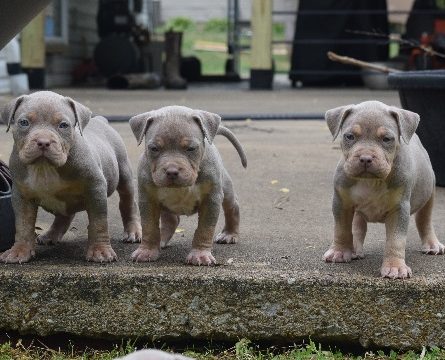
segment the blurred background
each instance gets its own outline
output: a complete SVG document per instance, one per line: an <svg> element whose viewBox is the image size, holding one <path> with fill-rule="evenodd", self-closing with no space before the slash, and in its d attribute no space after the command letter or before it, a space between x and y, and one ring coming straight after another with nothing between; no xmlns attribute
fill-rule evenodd
<svg viewBox="0 0 445 360"><path fill-rule="evenodd" d="M103 87L118 89L142 88L155 89L163 86L170 89L186 89L188 84L196 82L250 82L250 88L273 88L274 80L291 87L316 86L374 86L364 80L363 71L358 67L332 62L325 55L329 51L402 70L418 70L443 68L445 63L441 54L445 52L445 0L214 0L210 2L203 0L52 0L0 53L0 93L21 93L34 89L74 86ZM439 54L429 52L424 49L432 49ZM21 11L28 11L25 5Z"/></svg>

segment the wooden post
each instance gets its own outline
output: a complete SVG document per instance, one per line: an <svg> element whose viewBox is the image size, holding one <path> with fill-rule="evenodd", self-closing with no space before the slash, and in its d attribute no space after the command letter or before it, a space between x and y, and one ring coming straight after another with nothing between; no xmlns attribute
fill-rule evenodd
<svg viewBox="0 0 445 360"><path fill-rule="evenodd" d="M44 24L45 19L44 12L42 12L34 18L21 32L21 47L22 59L21 61L23 69L28 73L30 88L44 88L44 81L45 75L44 71L45 63L45 47Z"/></svg>
<svg viewBox="0 0 445 360"><path fill-rule="evenodd" d="M251 65L250 78L250 89L271 89L272 87L273 74L272 65L272 0L252 0L252 14L251 25L252 31L251 54L250 67Z"/></svg>

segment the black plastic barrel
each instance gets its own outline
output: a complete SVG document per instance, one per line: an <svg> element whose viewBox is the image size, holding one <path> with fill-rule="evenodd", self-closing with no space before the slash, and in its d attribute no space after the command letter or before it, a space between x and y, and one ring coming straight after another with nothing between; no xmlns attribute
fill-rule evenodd
<svg viewBox="0 0 445 360"><path fill-rule="evenodd" d="M15 232L15 219L13 210L11 202L11 188L12 182L9 170L7 166L2 162L0 160L0 253L8 249L12 246L14 242Z"/></svg>
<svg viewBox="0 0 445 360"><path fill-rule="evenodd" d="M436 177L436 184L440 186L445 186L445 70L426 70L424 71L409 71L390 74L388 78L389 85L394 88L398 89L401 103L403 108L420 114L420 122L416 132L429 155Z"/></svg>

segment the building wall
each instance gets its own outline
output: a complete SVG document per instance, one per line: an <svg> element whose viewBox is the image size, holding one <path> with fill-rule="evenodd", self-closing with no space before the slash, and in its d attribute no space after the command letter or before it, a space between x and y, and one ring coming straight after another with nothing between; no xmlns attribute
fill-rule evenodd
<svg viewBox="0 0 445 360"><path fill-rule="evenodd" d="M61 53L48 53L46 59L46 87L66 86L71 84L71 74L74 68L86 58L90 58L93 56L94 48L99 39L97 33L96 16L98 8L98 0L71 0L69 3L69 12L68 16L69 22L68 45Z"/></svg>

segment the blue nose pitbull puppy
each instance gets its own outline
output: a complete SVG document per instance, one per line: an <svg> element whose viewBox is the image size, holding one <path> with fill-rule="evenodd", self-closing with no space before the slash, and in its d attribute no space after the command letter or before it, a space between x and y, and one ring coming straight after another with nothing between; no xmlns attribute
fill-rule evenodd
<svg viewBox="0 0 445 360"><path fill-rule="evenodd" d="M130 125L139 144L145 139L145 150L140 160L138 170L139 204L141 215L143 238L140 247L131 255L134 261L154 261L159 257L160 248L168 243L179 223L179 215L199 214L198 226L195 232L191 251L187 257L186 262L196 265L210 265L216 262L211 252L213 237L221 206L224 210L225 224L223 231L215 238L217 243L236 243L239 233L239 207L230 176L224 167L218 151L212 142L217 133L227 137L235 147L240 155L243 166L247 167L247 161L241 145L236 138L227 128L220 126L221 118L215 114L180 106L168 106L161 109L138 115L130 119Z"/></svg>
<svg viewBox="0 0 445 360"><path fill-rule="evenodd" d="M334 181L333 215L335 220L334 239L333 244L323 257L326 262L348 262L352 259L363 258L363 246L368 222L384 223L386 228L386 240L383 263L381 267L381 277L404 278L411 277L412 271L405 261L405 247L410 215L415 214L416 225L422 242L422 251L427 254L443 254L445 247L438 240L432 224L432 212L434 199L435 177L428 155L415 132L420 118L416 113L383 104L377 101L368 101L355 105L342 106L326 112L326 121L334 139L340 134L343 156L337 166Z"/></svg>
<svg viewBox="0 0 445 360"><path fill-rule="evenodd" d="M19 263L29 261L35 254L35 226L37 211L39 206L56 216L49 230L36 239L41 243L55 243L61 239L68 229L76 212L86 210L89 218L87 260L98 262L109 262L116 259L116 255L110 244L107 217L107 197L117 190L121 199L119 206L125 230L124 240L137 241L141 236L141 226L136 204L134 200L134 189L132 172L124 144L118 133L110 126L105 118L98 116L91 118L91 111L81 104L71 99L49 91L43 91L28 95L24 95L12 101L2 112L3 121L12 129L14 144L9 163L13 179L12 202L16 218L16 230L15 243L12 248L1 255L0 260L9 263Z"/></svg>

